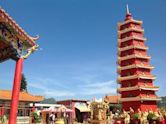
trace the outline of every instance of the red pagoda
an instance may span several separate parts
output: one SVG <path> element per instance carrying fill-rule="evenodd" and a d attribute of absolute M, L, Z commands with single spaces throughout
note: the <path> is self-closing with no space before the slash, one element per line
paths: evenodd
<path fill-rule="evenodd" d="M 120 101 L 122 102 L 122 109 L 123 109 L 127 111 L 132 107 L 136 112 L 139 108 L 142 111 L 146 111 L 150 110 L 155 111 L 157 108 L 157 101 L 161 99 L 154 93 L 160 88 L 157 86 L 153 86 L 153 81 L 157 78 L 151 74 L 151 72 L 154 67 L 149 64 L 151 57 L 147 55 L 147 52 L 148 48 L 145 44 L 146 38 L 144 38 L 144 30 L 142 27 L 142 21 L 134 20 L 131 13 L 130 13 L 127 5 L 127 10 L 126 17 L 124 22 L 118 23 L 118 66 L 117 71 L 119 75 L 117 81 L 120 85 L 121 86 L 117 90 L 121 95 Z"/>

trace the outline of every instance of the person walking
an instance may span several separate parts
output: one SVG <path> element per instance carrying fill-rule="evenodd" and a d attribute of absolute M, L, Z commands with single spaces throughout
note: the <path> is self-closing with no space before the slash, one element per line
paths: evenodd
<path fill-rule="evenodd" d="M 55 114 L 53 113 L 51 113 L 50 117 L 49 115 L 50 124 L 54 124 L 55 120 Z"/>

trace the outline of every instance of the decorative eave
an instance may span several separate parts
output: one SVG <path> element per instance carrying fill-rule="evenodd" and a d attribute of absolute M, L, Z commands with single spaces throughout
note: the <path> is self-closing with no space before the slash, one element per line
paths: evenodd
<path fill-rule="evenodd" d="M 126 37 L 121 39 L 120 38 L 119 36 L 118 43 L 125 42 L 131 40 L 135 40 L 133 39 L 137 40 L 146 41 L 147 39 L 143 37 L 133 36 L 128 36 L 130 37 Z"/>
<path fill-rule="evenodd" d="M 132 31 L 134 31 L 144 33 L 144 29 L 133 27 L 129 27 L 131 28 L 127 28 L 123 30 L 119 30 L 118 32 L 118 36 L 119 35 Z"/>
<path fill-rule="evenodd" d="M 157 91 L 159 90 L 159 87 L 157 86 L 132 86 L 134 87 L 130 87 L 118 88 L 117 90 L 119 93 L 124 91 L 128 91 L 139 90 L 144 90 Z"/>
<path fill-rule="evenodd" d="M 120 72 L 120 71 L 134 68 L 142 68 L 149 69 L 153 69 L 154 67 L 150 65 L 138 64 L 131 64 L 133 65 L 122 66 L 118 66 L 117 70 Z"/>
<path fill-rule="evenodd" d="M 155 80 L 157 78 L 155 76 L 151 75 L 145 75 L 141 74 L 143 75 L 139 74 L 140 75 L 136 74 L 138 75 L 125 76 L 123 77 L 119 76 L 117 80 L 119 84 L 120 82 L 121 84 L 121 81 L 135 79 L 140 79 L 138 78 L 144 79 L 148 79 Z"/>
<path fill-rule="evenodd" d="M 131 54 L 133 55 L 129 55 L 122 57 L 118 57 L 118 61 L 121 61 L 135 58 L 145 59 L 149 59 L 147 60 L 151 59 L 151 57 L 146 55 L 136 54 Z"/>
<path fill-rule="evenodd" d="M 123 25 L 125 25 L 129 23 L 134 23 L 142 25 L 143 21 L 136 20 L 134 19 L 129 19 L 131 20 L 127 20 L 123 22 L 118 23 L 118 28 Z"/>
<path fill-rule="evenodd" d="M 132 46 L 127 46 L 122 48 L 118 48 L 118 52 L 127 51 L 125 50 L 136 49 L 146 50 L 150 49 L 146 46 L 136 45 L 130 45 Z"/>
<path fill-rule="evenodd" d="M 34 37 L 29 36 L 15 21 L 7 14 L 9 13 L 6 13 L 1 7 L 0 10 L 0 22 L 3 22 L 9 24 L 9 26 L 11 26 L 17 33 L 17 34 L 20 39 L 23 39 L 23 41 L 28 41 L 29 44 L 31 44 L 31 46 L 35 46 L 36 44 L 35 43 L 35 39 L 36 41 L 39 37 L 38 36 Z"/>
<path fill-rule="evenodd" d="M 156 96 L 157 97 L 143 97 L 139 96 L 137 97 L 132 97 L 124 98 L 120 98 L 120 101 L 123 102 L 136 101 L 159 101 L 162 99 Z"/>

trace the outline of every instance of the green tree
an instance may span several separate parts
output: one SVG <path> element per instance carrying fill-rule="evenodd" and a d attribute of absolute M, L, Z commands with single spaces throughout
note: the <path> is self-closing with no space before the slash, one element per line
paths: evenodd
<path fill-rule="evenodd" d="M 27 81 L 23 73 L 22 75 L 21 84 L 20 91 L 26 91 L 27 93 Z"/>
<path fill-rule="evenodd" d="M 47 104 L 55 104 L 56 102 L 57 101 L 53 98 L 46 98 L 40 103 Z"/>

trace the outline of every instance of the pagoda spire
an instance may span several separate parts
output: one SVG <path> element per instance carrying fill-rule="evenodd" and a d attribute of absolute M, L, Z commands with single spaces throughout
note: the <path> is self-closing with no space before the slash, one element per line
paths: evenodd
<path fill-rule="evenodd" d="M 126 13 L 129 14 L 130 14 L 129 8 L 127 3 L 126 8 Z"/>
<path fill-rule="evenodd" d="M 132 19 L 132 15 L 129 10 L 128 3 L 126 6 L 126 16 L 125 20 L 129 20 Z"/>

